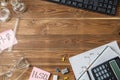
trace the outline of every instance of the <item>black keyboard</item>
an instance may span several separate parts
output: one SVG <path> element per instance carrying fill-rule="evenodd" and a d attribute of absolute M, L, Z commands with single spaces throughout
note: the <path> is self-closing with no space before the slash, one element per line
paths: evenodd
<path fill-rule="evenodd" d="M 118 4 L 118 0 L 47 0 L 50 1 L 57 3 L 66 5 L 78 8 L 83 9 L 89 10 L 97 12 L 106 14 L 111 15 L 115 15 L 116 13 L 117 8 Z"/>

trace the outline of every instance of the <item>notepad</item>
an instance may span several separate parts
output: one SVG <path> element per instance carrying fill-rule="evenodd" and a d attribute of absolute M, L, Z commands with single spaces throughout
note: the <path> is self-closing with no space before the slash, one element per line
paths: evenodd
<path fill-rule="evenodd" d="M 10 47 L 13 45 L 17 44 L 17 39 L 16 39 L 13 31 L 12 30 L 8 30 L 6 31 L 5 31 L 1 33 L 0 34 L 0 51 L 1 51 Z"/>

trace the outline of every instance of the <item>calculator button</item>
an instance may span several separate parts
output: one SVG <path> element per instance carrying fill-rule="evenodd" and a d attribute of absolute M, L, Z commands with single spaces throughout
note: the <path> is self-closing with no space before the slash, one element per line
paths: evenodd
<path fill-rule="evenodd" d="M 107 63 L 106 65 L 105 63 L 105 67 L 108 67 Z"/>
<path fill-rule="evenodd" d="M 99 68 L 97 68 L 97 71 L 99 71 Z"/>
<path fill-rule="evenodd" d="M 107 71 L 105 68 L 104 72 L 106 73 Z"/>
<path fill-rule="evenodd" d="M 102 67 L 98 67 L 100 68 L 101 71 L 102 69 Z"/>
<path fill-rule="evenodd" d="M 105 78 L 108 76 L 104 75 L 102 76 Z"/>
<path fill-rule="evenodd" d="M 99 71 L 99 75 L 102 75 L 101 71 L 100 73 Z"/>
<path fill-rule="evenodd" d="M 104 74 L 104 71 L 102 71 L 102 74 Z"/>
<path fill-rule="evenodd" d="M 107 74 L 106 74 L 108 78 L 109 76 L 108 72 Z"/>
<path fill-rule="evenodd" d="M 97 80 L 101 80 L 98 76 Z"/>
<path fill-rule="evenodd" d="M 109 74 L 112 75 L 111 71 Z"/>
<path fill-rule="evenodd" d="M 101 78 L 103 80 L 104 79 L 102 75 Z"/>
<path fill-rule="evenodd" d="M 115 80 L 114 76 L 113 78 L 112 76 L 112 80 Z"/>
<path fill-rule="evenodd" d="M 96 76 L 98 77 L 99 76 L 96 72 Z"/>
<path fill-rule="evenodd" d="M 107 68 L 108 71 L 111 69 Z"/>
<path fill-rule="evenodd" d="M 96 69 L 92 70 L 96 73 Z"/>
<path fill-rule="evenodd" d="M 105 68 L 104 64 L 103 66 L 102 64 L 102 68 Z"/>

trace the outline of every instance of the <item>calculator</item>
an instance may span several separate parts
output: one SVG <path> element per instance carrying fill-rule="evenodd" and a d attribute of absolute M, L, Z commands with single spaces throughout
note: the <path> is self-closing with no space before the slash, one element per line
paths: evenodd
<path fill-rule="evenodd" d="M 116 58 L 113 58 L 107 61 L 102 63 L 103 64 L 100 64 L 95 67 L 91 69 L 91 71 L 95 80 L 120 80 L 120 58 L 118 57 L 114 57 Z"/>

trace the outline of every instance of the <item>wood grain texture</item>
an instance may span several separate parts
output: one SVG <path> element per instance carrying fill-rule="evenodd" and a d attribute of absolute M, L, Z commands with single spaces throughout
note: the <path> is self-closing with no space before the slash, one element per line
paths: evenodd
<path fill-rule="evenodd" d="M 34 19 L 21 19 L 19 25 L 17 34 L 20 35 L 77 35 L 82 34 L 80 35 L 85 34 L 97 34 L 95 35 L 100 34 L 119 34 L 120 26 L 120 22 L 119 24 L 120 20 L 118 19 L 119 20 L 104 19 L 106 20 L 102 19 L 101 20 L 97 19 L 93 20 L 89 19 L 63 19 L 65 18 L 61 19 L 36 19 L 32 18 Z M 5 29 L 9 29 L 14 28 L 15 22 L 16 19 L 12 19 L 11 21 L 6 23 L 2 23 L 2 25 L 0 31 L 4 31 Z M 113 30 L 110 29 L 113 28 Z"/>
<path fill-rule="evenodd" d="M 47 0 L 23 0 L 27 6 L 29 8 L 28 9 L 25 13 L 21 14 L 16 14 L 12 9 L 11 5 L 8 5 L 8 7 L 11 11 L 12 15 L 12 19 L 8 22 L 4 23 L 0 22 L 0 32 L 2 32 L 9 29 L 13 29 L 15 24 L 16 18 L 16 17 L 20 17 L 19 27 L 18 28 L 16 38 L 17 36 L 18 44 L 13 47 L 13 51 L 9 53 L 6 49 L 3 53 L 6 54 L 13 53 L 17 55 L 18 54 L 24 54 L 25 58 L 27 58 L 27 59 L 31 65 L 30 67 L 25 73 L 19 80 L 28 80 L 29 77 L 33 67 L 35 66 L 47 71 L 51 73 L 50 79 L 48 80 L 52 80 L 53 75 L 55 74 L 59 75 L 59 80 L 65 78 L 63 77 L 68 76 L 70 80 L 75 80 L 73 72 L 70 64 L 68 59 L 72 56 L 79 54 L 83 52 L 94 48 L 110 42 L 116 40 L 117 40 L 120 45 L 120 6 L 118 7 L 117 14 L 116 16 L 110 16 L 102 14 L 92 12 L 74 8 L 66 6 L 60 5 L 46 1 Z M 57 67 L 61 69 L 68 67 L 70 72 L 65 75 L 60 74 L 62 73 L 57 73 L 55 70 Z M 0 66 L 0 71 L 4 71 L 9 67 Z M 14 80 L 17 75 L 19 75 L 21 71 L 16 71 L 15 74 L 12 79 Z M 10 60 L 11 58 L 12 57 L 6 56 L 4 63 Z M 62 63 L 61 59 L 64 55 L 67 59 L 63 62 Z M 4 80 L 4 77 L 0 77 L 0 80 Z M 0 59 L 0 63 L 2 66 L 2 59 Z M 7 63 L 8 66 L 11 63 Z"/>

